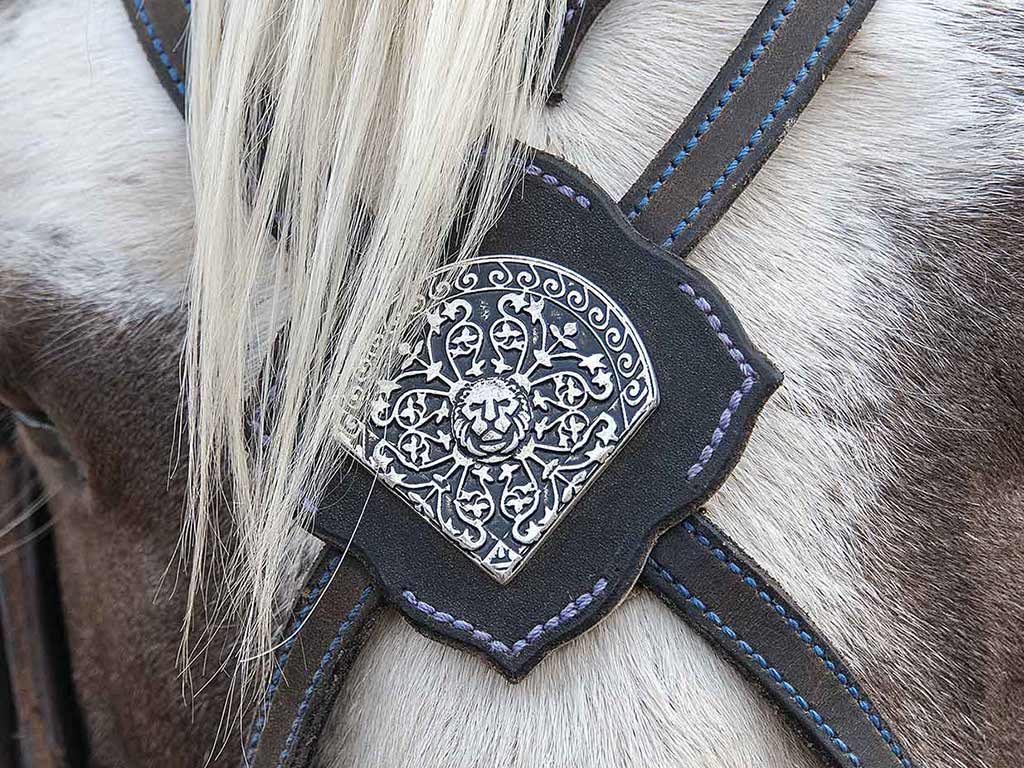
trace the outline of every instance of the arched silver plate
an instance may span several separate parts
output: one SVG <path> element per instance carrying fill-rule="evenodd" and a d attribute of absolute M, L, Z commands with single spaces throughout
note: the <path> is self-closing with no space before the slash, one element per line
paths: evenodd
<path fill-rule="evenodd" d="M 499 583 L 508 583 L 658 404 L 659 395 L 653 367 L 641 337 L 627 315 L 606 293 L 582 276 L 557 264 L 522 256 L 485 256 L 435 275 L 418 301 L 414 324 L 398 348 L 394 373 L 375 385 L 368 421 L 347 417 L 341 435 L 343 444 L 405 502 Z"/>

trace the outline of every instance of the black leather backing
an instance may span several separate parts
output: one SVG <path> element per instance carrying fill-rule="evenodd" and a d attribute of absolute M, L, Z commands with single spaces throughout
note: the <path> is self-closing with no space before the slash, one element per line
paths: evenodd
<path fill-rule="evenodd" d="M 870 698 L 822 632 L 795 607 L 791 599 L 733 542 L 698 514 L 663 535 L 649 558 L 641 581 L 662 598 L 673 610 L 754 681 L 804 733 L 807 741 L 840 768 L 911 768 L 911 761 Z"/>
<path fill-rule="evenodd" d="M 780 382 L 779 374 L 750 344 L 724 298 L 700 273 L 641 239 L 609 198 L 579 172 L 559 160 L 538 153 L 501 218 L 483 242 L 481 254 L 519 254 L 563 265 L 601 287 L 624 309 L 645 342 L 663 395 L 661 403 L 609 464 L 508 585 L 498 584 L 359 463 L 335 479 L 315 519 L 315 534 L 341 548 L 351 539 L 353 549 L 383 584 L 388 597 L 419 630 L 438 639 L 480 651 L 511 680 L 521 679 L 550 649 L 589 628 L 618 603 L 636 579 L 657 534 L 679 521 L 715 490 L 736 461 L 763 402 Z"/>
<path fill-rule="evenodd" d="M 639 232 L 676 254 L 685 255 L 717 221 L 763 165 L 846 48 L 872 5 L 874 0 L 770 0 L 691 113 L 619 203 Z"/>

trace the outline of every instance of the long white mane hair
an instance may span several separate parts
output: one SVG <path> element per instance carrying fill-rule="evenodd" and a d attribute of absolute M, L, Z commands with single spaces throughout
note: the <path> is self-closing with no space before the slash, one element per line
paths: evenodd
<path fill-rule="evenodd" d="M 455 258 L 472 254 L 510 189 L 519 144 L 543 104 L 565 9 L 565 0 L 389 0 L 330 4 L 317 0 L 208 0 L 195 4 L 190 41 L 188 124 L 196 208 L 196 241 L 189 296 L 190 319 L 184 367 L 191 489 L 183 537 L 190 568 L 189 605 L 193 612 L 205 604 L 215 623 L 239 626 L 240 679 L 251 683 L 265 674 L 275 626 L 275 596 L 291 566 L 288 545 L 296 528 L 309 520 L 324 483 L 342 459 L 332 433 L 343 409 L 360 408 L 362 394 L 356 379 L 361 366 L 386 364 L 371 352 L 380 336 L 399 328 L 423 278 L 444 258 L 454 224 L 463 234 Z M 201 638 L 188 637 L 190 619 L 186 620 L 186 653 L 202 647 Z M 226 574 L 226 582 L 211 586 L 210 573 Z"/>

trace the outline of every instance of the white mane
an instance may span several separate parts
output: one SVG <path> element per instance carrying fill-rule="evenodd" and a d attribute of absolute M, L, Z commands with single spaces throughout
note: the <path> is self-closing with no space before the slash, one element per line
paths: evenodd
<path fill-rule="evenodd" d="M 371 342 L 401 325 L 423 279 L 438 264 L 457 216 L 473 202 L 459 256 L 473 253 L 508 190 L 516 139 L 529 130 L 542 106 L 564 10 L 555 0 L 429 2 L 327 3 L 316 0 L 223 0 L 196 3 L 191 33 L 189 128 L 196 206 L 196 246 L 190 293 L 190 324 L 185 365 L 191 445 L 192 494 L 184 537 L 192 556 L 191 596 L 206 592 L 204 564 L 218 551 L 216 509 L 227 507 L 234 534 L 224 558 L 232 581 L 216 591 L 228 618 L 243 627 L 240 649 L 243 665 L 258 659 L 257 674 L 270 658 L 277 588 L 293 566 L 287 544 L 339 458 L 331 437 L 342 407 L 362 401 L 353 376 L 373 357 Z M 265 440 L 245 438 L 256 402 L 264 415 L 272 401 L 277 414 L 273 425 L 262 415 L 252 426 Z M 272 389 L 267 375 L 271 353 L 283 361 Z M 230 498 L 224 504 L 217 494 L 221 483 Z M 286 344 L 273 346 L 284 326 Z"/>

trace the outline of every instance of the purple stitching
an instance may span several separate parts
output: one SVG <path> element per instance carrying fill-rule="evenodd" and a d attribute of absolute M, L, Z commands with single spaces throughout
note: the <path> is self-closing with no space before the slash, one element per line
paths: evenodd
<path fill-rule="evenodd" d="M 583 594 L 571 601 L 557 614 L 532 628 L 525 637 L 515 641 L 511 646 L 493 637 L 493 635 L 447 613 L 439 611 L 429 604 L 419 600 L 413 592 L 406 590 L 401 594 L 414 608 L 441 624 L 450 624 L 455 630 L 469 635 L 478 642 L 486 645 L 489 652 L 512 656 L 517 655 L 529 645 L 536 642 L 544 633 L 552 630 L 573 619 L 593 603 L 594 599 L 601 595 L 607 587 L 607 579 L 599 578 L 591 591 Z"/>
<path fill-rule="evenodd" d="M 732 419 L 740 405 L 744 396 L 750 393 L 756 380 L 754 369 L 747 363 L 743 354 L 723 329 L 722 322 L 706 299 L 697 295 L 695 291 L 689 284 L 681 283 L 678 287 L 692 299 L 720 340 L 728 353 L 745 377 L 739 388 L 734 391 L 730 397 L 728 405 L 723 412 L 708 444 L 702 449 L 699 460 L 691 466 L 687 473 L 687 480 L 691 481 L 703 471 L 731 426 Z"/>
<path fill-rule="evenodd" d="M 524 165 L 524 172 L 528 175 L 536 177 L 585 209 L 589 209 L 591 205 L 591 201 L 586 196 L 579 194 L 572 188 L 567 185 L 561 183 L 557 177 L 547 173 L 542 168 L 532 163 Z"/>

